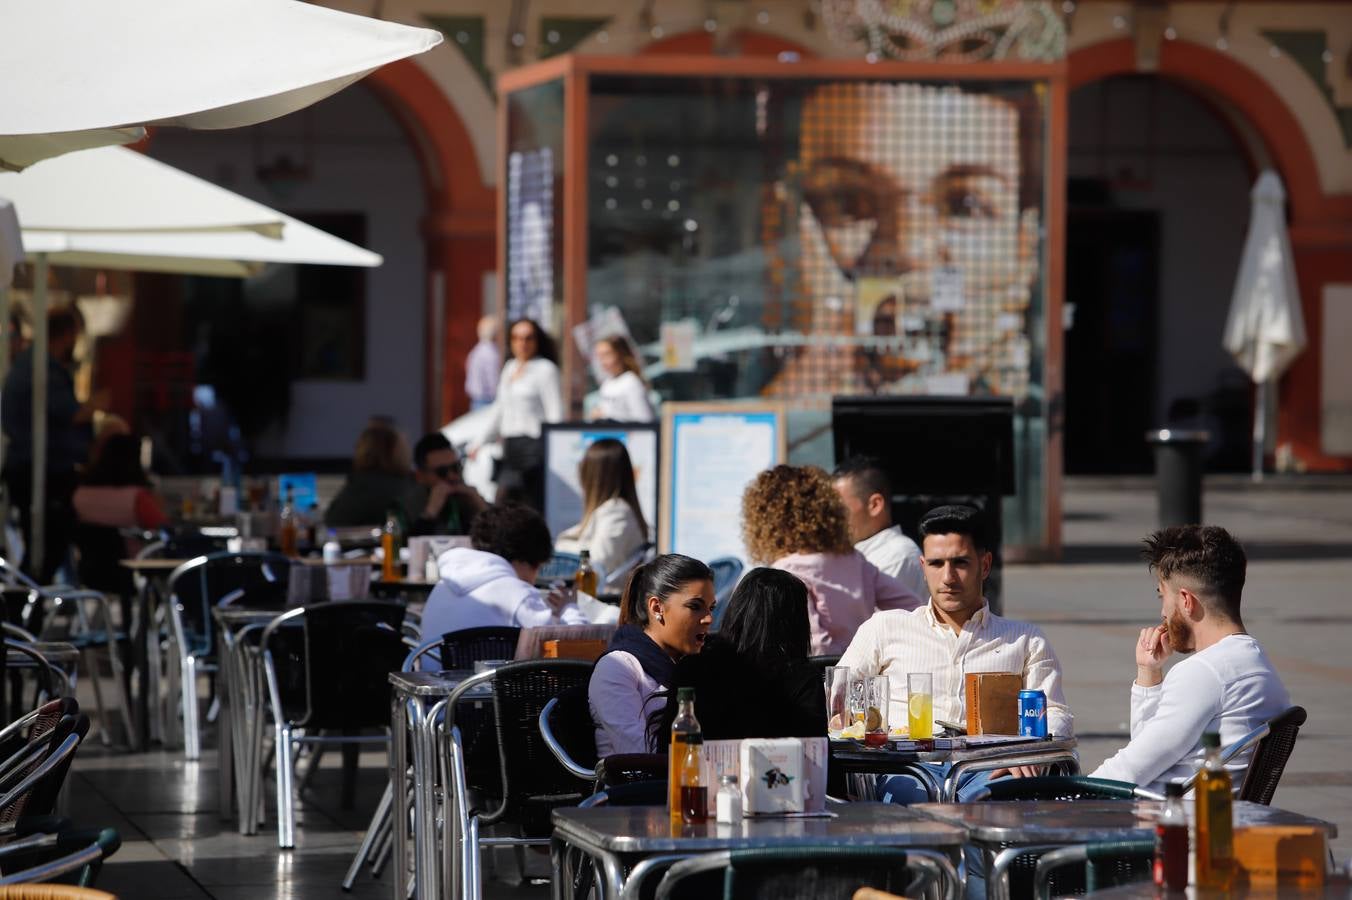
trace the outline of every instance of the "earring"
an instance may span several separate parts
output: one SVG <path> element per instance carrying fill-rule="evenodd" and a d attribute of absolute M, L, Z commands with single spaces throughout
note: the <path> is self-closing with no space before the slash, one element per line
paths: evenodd
<path fill-rule="evenodd" d="M 658 622 L 660 625 L 664 625 L 664 618 L 662 614 L 658 614 L 657 618 Z"/>

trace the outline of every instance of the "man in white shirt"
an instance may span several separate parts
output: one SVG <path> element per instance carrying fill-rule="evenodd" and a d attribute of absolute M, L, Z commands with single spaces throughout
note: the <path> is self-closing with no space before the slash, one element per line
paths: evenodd
<path fill-rule="evenodd" d="M 930 599 L 928 605 L 912 611 L 881 611 L 861 626 L 838 664 L 849 667 L 853 675 L 888 674 L 892 701 L 888 715 L 892 722 L 905 722 L 908 673 L 929 672 L 933 675 L 933 705 L 935 720 L 965 723 L 965 674 L 981 672 L 1021 672 L 1024 688 L 1042 690 L 1046 696 L 1049 734 L 1070 737 L 1074 722 L 1062 690 L 1060 665 L 1045 634 L 1036 626 L 991 614 L 981 590 L 993 563 L 982 515 L 970 506 L 942 506 L 928 512 L 920 521 L 925 575 Z M 918 802 L 928 798 L 920 783 L 908 775 L 885 777 L 879 784 L 879 800 L 904 803 Z M 960 797 L 976 789 L 1000 773 L 977 773 L 960 787 Z M 934 767 L 941 781 L 947 767 Z M 1017 774 L 1036 774 L 1030 769 L 1020 769 Z"/>
<path fill-rule="evenodd" d="M 901 581 L 919 597 L 925 598 L 928 594 L 919 547 L 891 520 L 891 483 L 880 460 L 867 456 L 857 456 L 847 460 L 834 471 L 835 487 L 846 509 L 849 532 L 856 549 L 877 569 Z"/>
<path fill-rule="evenodd" d="M 1187 779 L 1200 767 L 1203 755 L 1201 738 L 1204 732 L 1218 732 L 1224 748 L 1291 706 L 1290 695 L 1258 642 L 1245 631 L 1239 610 L 1246 573 L 1246 556 L 1240 544 L 1222 527 L 1190 525 L 1165 528 L 1147 537 L 1143 555 L 1156 578 L 1163 622 L 1142 631 L 1135 645 L 1136 678 L 1131 690 L 1131 741 L 1091 774 L 1095 777 L 1126 781 L 1161 791 L 1165 782 Z M 1240 788 L 1252 754 L 1251 750 L 1228 763 L 1236 791 Z M 1175 653 L 1191 655 L 1163 673 L 1164 663 Z"/>

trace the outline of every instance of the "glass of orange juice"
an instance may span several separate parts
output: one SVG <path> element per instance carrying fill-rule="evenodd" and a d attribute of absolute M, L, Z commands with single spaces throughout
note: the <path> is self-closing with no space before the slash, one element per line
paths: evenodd
<path fill-rule="evenodd" d="M 933 673 L 924 673 L 909 673 L 907 677 L 908 691 L 908 718 L 909 734 L 912 739 L 929 739 L 933 737 Z"/>

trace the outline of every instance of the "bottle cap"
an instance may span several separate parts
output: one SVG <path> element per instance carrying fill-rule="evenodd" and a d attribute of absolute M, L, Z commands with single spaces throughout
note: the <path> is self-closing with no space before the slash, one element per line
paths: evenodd
<path fill-rule="evenodd" d="M 720 777 L 720 784 L 724 786 L 730 786 L 734 787 L 738 785 L 738 776 L 734 774 L 725 774 Z"/>
<path fill-rule="evenodd" d="M 677 697 L 678 703 L 687 702 L 694 702 L 695 698 L 695 689 L 692 687 L 679 687 L 677 693 Z"/>
<path fill-rule="evenodd" d="M 1205 748 L 1218 748 L 1220 744 L 1219 734 L 1215 732 L 1205 732 L 1202 737 L 1202 746 Z"/>
<path fill-rule="evenodd" d="M 581 549 L 579 553 L 579 560 L 585 562 L 589 560 L 589 549 Z"/>
<path fill-rule="evenodd" d="M 1184 787 L 1182 783 L 1176 782 L 1170 782 L 1165 784 L 1165 796 L 1168 798 L 1181 798 L 1184 793 Z"/>

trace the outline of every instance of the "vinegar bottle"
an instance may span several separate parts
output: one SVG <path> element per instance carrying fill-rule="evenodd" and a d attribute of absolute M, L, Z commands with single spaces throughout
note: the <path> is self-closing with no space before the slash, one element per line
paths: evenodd
<path fill-rule="evenodd" d="M 678 712 L 673 723 L 669 759 L 669 813 L 673 828 L 692 822 L 703 822 L 707 817 L 707 790 L 702 784 L 700 769 L 702 753 L 702 732 L 694 711 L 694 688 L 682 687 L 677 692 Z"/>
<path fill-rule="evenodd" d="M 1205 749 L 1205 759 L 1194 786 L 1196 837 L 1196 877 L 1198 886 L 1207 890 L 1225 891 L 1229 889 L 1233 877 L 1232 782 L 1220 759 L 1219 734 L 1209 732 L 1204 734 L 1202 742 Z"/>
<path fill-rule="evenodd" d="M 575 573 L 574 588 L 579 593 L 584 593 L 595 598 L 598 588 L 598 574 L 591 564 L 588 549 L 581 549 L 579 556 L 579 566 Z"/>
<path fill-rule="evenodd" d="M 402 530 L 397 509 L 392 508 L 388 511 L 381 537 L 383 554 L 382 579 L 388 582 L 400 581 L 402 577 L 401 565 L 399 552 L 402 541 Z"/>

